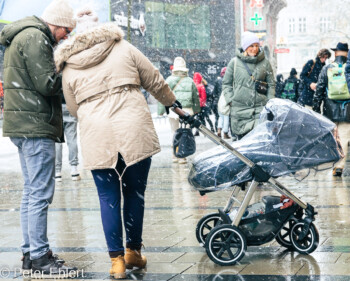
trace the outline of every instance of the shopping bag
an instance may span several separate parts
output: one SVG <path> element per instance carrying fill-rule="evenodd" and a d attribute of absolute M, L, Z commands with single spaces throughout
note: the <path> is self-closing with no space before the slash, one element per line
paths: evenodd
<path fill-rule="evenodd" d="M 173 142 L 173 149 L 174 155 L 178 158 L 184 158 L 191 155 L 195 153 L 196 149 L 196 145 L 194 136 L 190 128 L 181 128 L 177 129 L 174 135 Z"/>

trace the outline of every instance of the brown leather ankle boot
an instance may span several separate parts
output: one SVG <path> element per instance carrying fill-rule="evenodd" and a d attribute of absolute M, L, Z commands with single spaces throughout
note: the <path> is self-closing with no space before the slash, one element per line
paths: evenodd
<path fill-rule="evenodd" d="M 229 135 L 227 134 L 229 133 L 224 133 L 224 139 L 230 139 Z"/>
<path fill-rule="evenodd" d="M 125 263 L 124 256 L 121 255 L 115 258 L 111 258 L 112 266 L 110 270 L 110 275 L 116 279 L 121 279 L 126 278 L 126 268 Z"/>
<path fill-rule="evenodd" d="M 133 267 L 144 268 L 146 267 L 147 261 L 146 257 L 142 255 L 141 254 L 141 250 L 131 250 L 130 248 L 126 248 L 125 259 L 126 268 L 128 269 L 132 269 Z"/>

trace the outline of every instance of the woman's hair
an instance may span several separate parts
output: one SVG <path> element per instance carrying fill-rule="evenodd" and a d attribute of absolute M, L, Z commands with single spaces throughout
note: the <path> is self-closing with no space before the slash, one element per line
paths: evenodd
<path fill-rule="evenodd" d="M 77 13 L 76 18 L 77 24 L 76 28 L 76 32 L 79 33 L 83 32 L 98 25 L 98 17 L 94 11 L 90 8 L 88 7 L 84 7 Z"/>
<path fill-rule="evenodd" d="M 319 51 L 317 55 L 319 58 L 322 58 L 326 56 L 329 58 L 331 57 L 331 54 L 329 50 L 327 49 L 323 49 L 319 50 Z"/>

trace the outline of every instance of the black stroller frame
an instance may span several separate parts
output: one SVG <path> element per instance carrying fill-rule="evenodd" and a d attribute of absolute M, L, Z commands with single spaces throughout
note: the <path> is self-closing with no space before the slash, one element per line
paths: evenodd
<path fill-rule="evenodd" d="M 253 179 L 249 185 L 241 203 L 237 198 L 239 192 L 246 189 L 247 182 L 235 186 L 224 209 L 219 209 L 218 213 L 214 213 L 204 216 L 198 223 L 196 231 L 196 235 L 200 245 L 205 247 L 208 255 L 213 262 L 220 265 L 233 265 L 240 261 L 244 256 L 247 246 L 256 245 L 262 245 L 275 239 L 282 246 L 291 250 L 295 250 L 303 254 L 308 254 L 312 252 L 317 248 L 319 240 L 318 232 L 313 223 L 316 213 L 313 206 L 303 201 L 291 192 L 281 183 L 264 171 L 261 167 L 250 160 L 239 152 L 228 143 L 209 130 L 194 117 L 183 111 L 179 108 L 175 106 L 174 111 L 185 120 L 185 122 L 196 128 L 215 143 L 225 148 L 247 165 L 251 170 L 253 175 Z M 258 223 L 266 215 L 260 215 L 253 219 L 244 219 L 243 216 L 247 209 L 252 198 L 260 183 L 266 183 L 270 183 L 273 188 L 281 194 L 289 198 L 295 202 L 292 207 L 279 211 L 278 209 L 278 215 L 284 212 L 282 218 L 274 232 L 265 237 L 259 241 L 256 241 L 247 239 L 247 232 L 242 230 L 242 225 L 254 221 Z M 232 220 L 228 215 L 233 208 L 235 203 L 240 204 Z M 272 199 L 279 202 L 279 197 L 273 196 L 268 200 Z M 209 231 L 205 235 L 204 231 Z"/>

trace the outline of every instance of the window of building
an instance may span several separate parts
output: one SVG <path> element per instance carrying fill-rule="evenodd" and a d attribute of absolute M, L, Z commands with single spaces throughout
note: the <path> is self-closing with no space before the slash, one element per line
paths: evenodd
<path fill-rule="evenodd" d="M 320 31 L 321 33 L 325 33 L 329 31 L 331 28 L 331 21 L 330 17 L 321 17 L 320 20 Z"/>
<path fill-rule="evenodd" d="M 211 40 L 210 33 L 210 10 L 208 5 L 182 4 L 173 4 L 151 1 L 146 1 L 145 4 L 146 11 L 145 18 L 147 29 L 147 46 L 155 48 L 176 49 L 209 49 Z"/>
<path fill-rule="evenodd" d="M 299 32 L 301 33 L 305 33 L 306 31 L 306 19 L 304 16 L 303 18 L 299 18 Z"/>
<path fill-rule="evenodd" d="M 295 20 L 294 18 L 290 18 L 289 21 L 289 33 L 295 33 Z"/>

